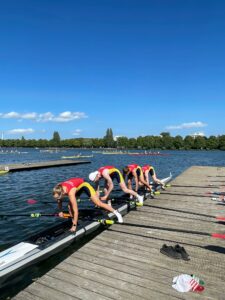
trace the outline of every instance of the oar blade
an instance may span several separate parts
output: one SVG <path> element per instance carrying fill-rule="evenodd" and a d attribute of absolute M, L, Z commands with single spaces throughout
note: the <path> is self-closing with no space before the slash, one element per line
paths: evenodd
<path fill-rule="evenodd" d="M 210 235 L 212 236 L 210 237 L 216 238 L 225 239 L 225 234 L 214 233 Z"/>
<path fill-rule="evenodd" d="M 225 217 L 219 216 L 218 217 L 217 215 L 216 220 L 225 221 Z"/>
<path fill-rule="evenodd" d="M 37 200 L 33 199 L 29 199 L 28 198 L 27 203 L 33 205 L 31 204 L 36 204 L 37 202 Z"/>

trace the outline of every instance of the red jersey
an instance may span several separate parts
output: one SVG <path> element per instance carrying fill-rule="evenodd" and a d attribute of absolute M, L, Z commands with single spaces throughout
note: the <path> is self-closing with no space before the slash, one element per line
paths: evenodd
<path fill-rule="evenodd" d="M 67 189 L 67 194 L 69 194 L 70 190 L 73 188 L 78 188 L 84 181 L 84 179 L 80 178 L 70 178 L 72 179 L 68 179 L 67 181 L 60 183 L 60 185 L 66 187 Z"/>
<path fill-rule="evenodd" d="M 143 173 L 144 172 L 153 168 L 153 167 L 149 165 L 146 165 L 142 166 Z"/>
<path fill-rule="evenodd" d="M 131 172 L 139 167 L 137 164 L 133 164 L 126 166 L 128 167 L 130 172 Z"/>
<path fill-rule="evenodd" d="M 115 167 L 113 166 L 104 166 L 100 168 L 99 167 L 98 171 L 102 177 L 102 174 L 105 169 L 111 170 L 109 169 L 115 169 Z"/>

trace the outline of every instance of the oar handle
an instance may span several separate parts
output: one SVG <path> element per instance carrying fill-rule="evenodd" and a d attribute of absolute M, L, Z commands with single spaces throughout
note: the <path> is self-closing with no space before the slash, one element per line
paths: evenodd
<path fill-rule="evenodd" d="M 36 213 L 32 213 L 31 212 L 30 217 L 35 218 L 37 218 L 45 216 L 49 217 L 51 216 L 55 217 L 59 217 L 59 214 L 58 213 L 54 214 L 48 214 Z M 70 214 L 68 213 L 63 213 L 63 218 L 70 218 Z"/>

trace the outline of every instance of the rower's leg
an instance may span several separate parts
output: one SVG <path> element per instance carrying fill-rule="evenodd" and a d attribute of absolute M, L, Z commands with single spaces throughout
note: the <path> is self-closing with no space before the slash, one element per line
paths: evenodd
<path fill-rule="evenodd" d="M 105 203 L 101 202 L 97 196 L 98 195 L 93 195 L 92 194 L 91 199 L 96 205 L 105 209 L 106 210 L 111 212 L 115 214 L 117 218 L 119 223 L 123 223 L 123 219 L 121 214 L 119 212 L 109 205 Z"/>

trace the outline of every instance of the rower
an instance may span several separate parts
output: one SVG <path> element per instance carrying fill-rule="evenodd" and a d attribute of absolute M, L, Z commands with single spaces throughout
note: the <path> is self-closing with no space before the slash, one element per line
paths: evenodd
<path fill-rule="evenodd" d="M 155 184 L 160 185 L 163 190 L 165 190 L 165 184 L 159 179 L 157 177 L 153 166 L 149 165 L 146 165 L 142 166 L 142 168 L 143 174 L 145 179 L 148 183 L 149 185 L 149 174 L 150 174 Z"/>
<path fill-rule="evenodd" d="M 95 182 L 98 195 L 99 195 L 99 180 L 101 179 L 105 179 L 105 181 L 104 196 L 100 198 L 101 200 L 106 201 L 114 187 L 113 180 L 116 179 L 120 187 L 124 193 L 129 194 L 136 198 L 140 204 L 143 204 L 143 196 L 137 195 L 139 194 L 131 189 L 128 189 L 126 185 L 123 177 L 121 173 L 118 169 L 113 166 L 104 166 L 95 171 L 90 173 L 89 175 L 89 179 L 94 182 Z"/>
<path fill-rule="evenodd" d="M 59 216 L 63 218 L 62 205 L 63 197 L 68 196 L 69 200 L 68 208 L 70 214 L 72 218 L 72 226 L 70 230 L 71 232 L 75 232 L 76 230 L 78 219 L 78 207 L 76 197 L 78 195 L 80 196 L 84 191 L 87 195 L 93 201 L 95 205 L 102 208 L 115 214 L 117 218 L 119 223 L 123 223 L 123 219 L 120 213 L 107 204 L 100 201 L 99 197 L 94 189 L 89 183 L 84 181 L 84 179 L 80 178 L 72 178 L 67 180 L 56 185 L 53 189 L 53 196 L 57 202 L 60 211 Z"/>
<path fill-rule="evenodd" d="M 130 164 L 123 168 L 123 174 L 125 179 L 127 175 L 127 180 L 128 188 L 131 189 L 132 189 L 132 180 L 134 177 L 135 183 L 135 190 L 137 193 L 139 186 L 139 184 L 142 185 L 146 186 L 147 188 L 150 192 L 151 194 L 151 187 L 147 181 L 145 179 L 143 174 L 142 169 L 139 165 L 135 164 Z"/>

